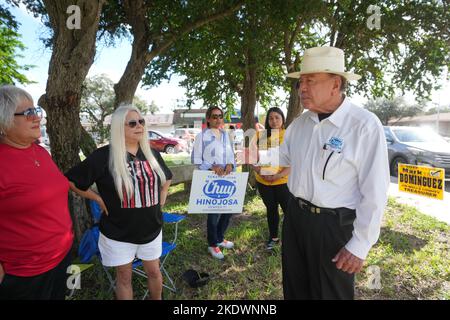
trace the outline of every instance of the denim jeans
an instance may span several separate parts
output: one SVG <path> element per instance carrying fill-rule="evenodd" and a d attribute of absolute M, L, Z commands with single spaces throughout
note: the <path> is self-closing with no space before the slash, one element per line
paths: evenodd
<path fill-rule="evenodd" d="M 207 237 L 209 246 L 215 246 L 224 240 L 224 234 L 229 224 L 230 219 L 233 214 L 208 214 L 207 225 Z"/>

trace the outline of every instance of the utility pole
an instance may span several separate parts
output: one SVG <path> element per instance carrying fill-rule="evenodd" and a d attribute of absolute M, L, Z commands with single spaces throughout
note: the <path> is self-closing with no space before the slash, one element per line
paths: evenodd
<path fill-rule="evenodd" d="M 438 104 L 437 107 L 437 119 L 436 121 L 437 123 L 436 122 L 437 126 L 436 124 L 437 130 L 438 135 L 440 131 L 439 117 L 440 119 L 440 104 Z"/>

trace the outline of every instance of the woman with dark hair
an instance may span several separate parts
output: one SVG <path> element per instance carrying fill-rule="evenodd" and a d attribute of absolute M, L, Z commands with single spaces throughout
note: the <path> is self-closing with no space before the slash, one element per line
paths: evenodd
<path fill-rule="evenodd" d="M 266 130 L 257 132 L 256 139 L 252 141 L 253 149 L 258 150 L 259 160 L 259 164 L 268 164 L 264 166 L 253 166 L 256 172 L 257 188 L 266 207 L 267 211 L 267 218 L 269 230 L 269 238 L 267 242 L 266 249 L 271 250 L 279 243 L 278 233 L 279 223 L 279 218 L 278 205 L 280 205 L 285 214 L 289 197 L 289 192 L 287 186 L 288 175 L 290 171 L 290 167 L 278 167 L 279 160 L 278 155 L 279 146 L 282 144 L 285 131 L 285 118 L 281 109 L 274 107 L 268 110 L 265 123 Z"/>
<path fill-rule="evenodd" d="M 223 123 L 223 111 L 218 107 L 210 107 L 206 113 L 207 128 L 197 135 L 195 139 L 194 146 L 191 156 L 193 164 L 197 165 L 199 170 L 210 170 L 220 176 L 226 175 L 235 170 L 235 161 L 232 143 L 229 135 L 222 129 Z M 232 214 L 216 214 L 208 213 L 207 228 L 208 251 L 214 258 L 221 259 L 225 258 L 219 247 L 230 249 L 234 246 L 233 242 L 224 239 L 224 235 L 230 220 Z"/>

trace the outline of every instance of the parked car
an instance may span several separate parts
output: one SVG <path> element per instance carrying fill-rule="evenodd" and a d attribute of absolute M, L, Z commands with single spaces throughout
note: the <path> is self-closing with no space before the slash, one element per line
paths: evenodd
<path fill-rule="evenodd" d="M 177 128 L 174 133 L 174 137 L 181 139 L 188 140 L 190 139 L 192 143 L 194 141 L 197 134 L 201 132 L 201 129 L 197 128 Z"/>
<path fill-rule="evenodd" d="M 174 137 L 185 141 L 187 145 L 188 152 L 190 152 L 193 147 L 195 139 L 196 136 L 201 132 L 201 128 L 177 128 L 174 132 Z"/>
<path fill-rule="evenodd" d="M 420 127 L 386 126 L 384 128 L 388 150 L 388 155 L 391 175 L 398 176 L 398 164 L 401 163 L 428 166 L 441 168 L 445 168 L 445 176 L 446 180 L 450 180 L 450 144 L 441 136 L 429 129 Z"/>
<path fill-rule="evenodd" d="M 165 136 L 159 132 L 153 130 L 149 130 L 148 135 L 150 142 L 151 147 L 161 152 L 164 152 L 168 154 L 179 153 L 177 152 L 187 151 L 187 146 L 186 142 L 181 139 L 174 138 L 170 138 Z"/>
<path fill-rule="evenodd" d="M 49 146 L 50 144 L 48 135 L 46 131 L 46 127 L 42 126 L 41 127 L 40 129 L 41 133 L 41 137 L 39 138 L 40 142 L 41 143 L 46 145 Z"/>
<path fill-rule="evenodd" d="M 244 131 L 241 129 L 235 129 L 234 132 L 234 141 L 233 141 L 236 148 L 242 147 L 243 146 L 244 136 Z"/>

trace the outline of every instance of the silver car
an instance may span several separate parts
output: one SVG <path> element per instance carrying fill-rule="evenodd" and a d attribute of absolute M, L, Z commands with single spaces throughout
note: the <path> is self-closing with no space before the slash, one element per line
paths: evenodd
<path fill-rule="evenodd" d="M 234 143 L 236 147 L 242 146 L 242 145 L 244 138 L 244 131 L 241 129 L 236 129 L 234 133 Z"/>
<path fill-rule="evenodd" d="M 445 176 L 446 180 L 450 180 L 450 144 L 442 137 L 430 129 L 417 127 L 391 126 L 384 127 L 388 150 L 388 155 L 391 175 L 398 176 L 398 164 L 400 163 L 429 166 L 445 169 Z"/>

